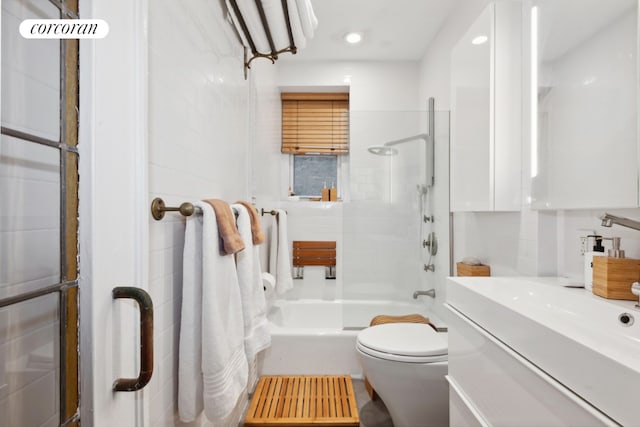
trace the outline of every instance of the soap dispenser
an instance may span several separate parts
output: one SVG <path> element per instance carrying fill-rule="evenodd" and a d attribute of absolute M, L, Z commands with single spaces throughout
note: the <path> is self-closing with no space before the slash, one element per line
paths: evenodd
<path fill-rule="evenodd" d="M 593 260 L 594 256 L 605 256 L 604 249 L 605 249 L 602 243 L 602 236 L 596 235 L 590 235 L 586 237 L 589 239 L 594 239 L 594 244 L 591 251 L 586 252 L 584 255 L 584 277 L 585 289 L 592 292 L 593 282 Z"/>
<path fill-rule="evenodd" d="M 620 248 L 620 237 L 603 238 L 603 240 L 612 240 L 612 247 L 608 252 L 608 256 L 595 256 L 593 259 L 593 273 L 592 292 L 602 297 L 611 299 L 634 300 L 638 299 L 631 291 L 631 287 L 634 282 L 640 281 L 640 260 L 636 259 L 625 258 L 625 253 Z"/>
<path fill-rule="evenodd" d="M 338 199 L 337 192 L 337 188 L 335 187 L 335 183 L 332 183 L 331 187 L 329 191 L 329 200 L 332 201 L 337 201 Z"/>
<path fill-rule="evenodd" d="M 612 241 L 612 248 L 608 250 L 608 256 L 614 258 L 625 258 L 625 251 L 620 249 L 621 238 L 619 237 L 614 237 L 610 238 L 607 238 Z"/>
<path fill-rule="evenodd" d="M 329 201 L 330 199 L 330 190 L 327 188 L 326 183 L 327 182 L 324 182 L 323 187 L 321 191 L 321 200 L 324 201 Z"/>

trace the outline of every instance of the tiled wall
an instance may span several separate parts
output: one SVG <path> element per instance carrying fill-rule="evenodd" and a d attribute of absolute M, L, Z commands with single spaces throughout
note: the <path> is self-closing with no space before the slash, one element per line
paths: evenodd
<path fill-rule="evenodd" d="M 223 3 L 200 0 L 185 3 L 167 0 L 149 2 L 149 200 L 159 195 L 169 206 L 205 198 L 219 198 L 231 202 L 249 198 L 251 141 L 255 136 L 249 123 L 257 118 L 265 121 L 264 106 L 258 100 L 269 85 L 269 69 L 262 67 L 270 64 L 253 63 L 249 81 L 243 78 L 242 50 L 232 29 L 223 17 Z M 184 219 L 176 214 L 169 214 L 161 221 L 149 220 L 149 289 L 154 300 L 156 313 L 155 340 L 156 355 L 154 377 L 149 386 L 151 426 L 180 426 L 177 414 L 177 369 L 182 283 L 182 255 L 184 240 Z M 264 70 L 262 81 L 257 77 Z"/>

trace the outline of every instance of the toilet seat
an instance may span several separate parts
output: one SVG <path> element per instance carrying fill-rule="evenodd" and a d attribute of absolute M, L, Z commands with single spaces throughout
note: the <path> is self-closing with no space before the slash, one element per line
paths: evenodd
<path fill-rule="evenodd" d="M 428 324 L 402 323 L 392 323 L 373 326 L 363 330 L 357 336 L 357 349 L 363 353 L 381 359 L 400 362 L 417 363 L 427 363 L 447 361 L 447 344 L 446 335 L 437 333 Z"/>

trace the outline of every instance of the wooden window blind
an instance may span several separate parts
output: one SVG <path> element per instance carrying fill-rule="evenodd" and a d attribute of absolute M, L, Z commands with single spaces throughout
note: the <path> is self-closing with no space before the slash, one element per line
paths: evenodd
<path fill-rule="evenodd" d="M 349 93 L 282 93 L 282 153 L 293 154 L 347 154 L 349 150 Z"/>

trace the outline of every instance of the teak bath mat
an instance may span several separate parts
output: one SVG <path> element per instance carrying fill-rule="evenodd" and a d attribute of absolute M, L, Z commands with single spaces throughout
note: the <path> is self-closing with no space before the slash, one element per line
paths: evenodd
<path fill-rule="evenodd" d="M 262 376 L 259 380 L 245 419 L 245 427 L 278 426 L 359 426 L 359 418 L 356 400 L 351 379 L 349 375 L 337 376 Z"/>

